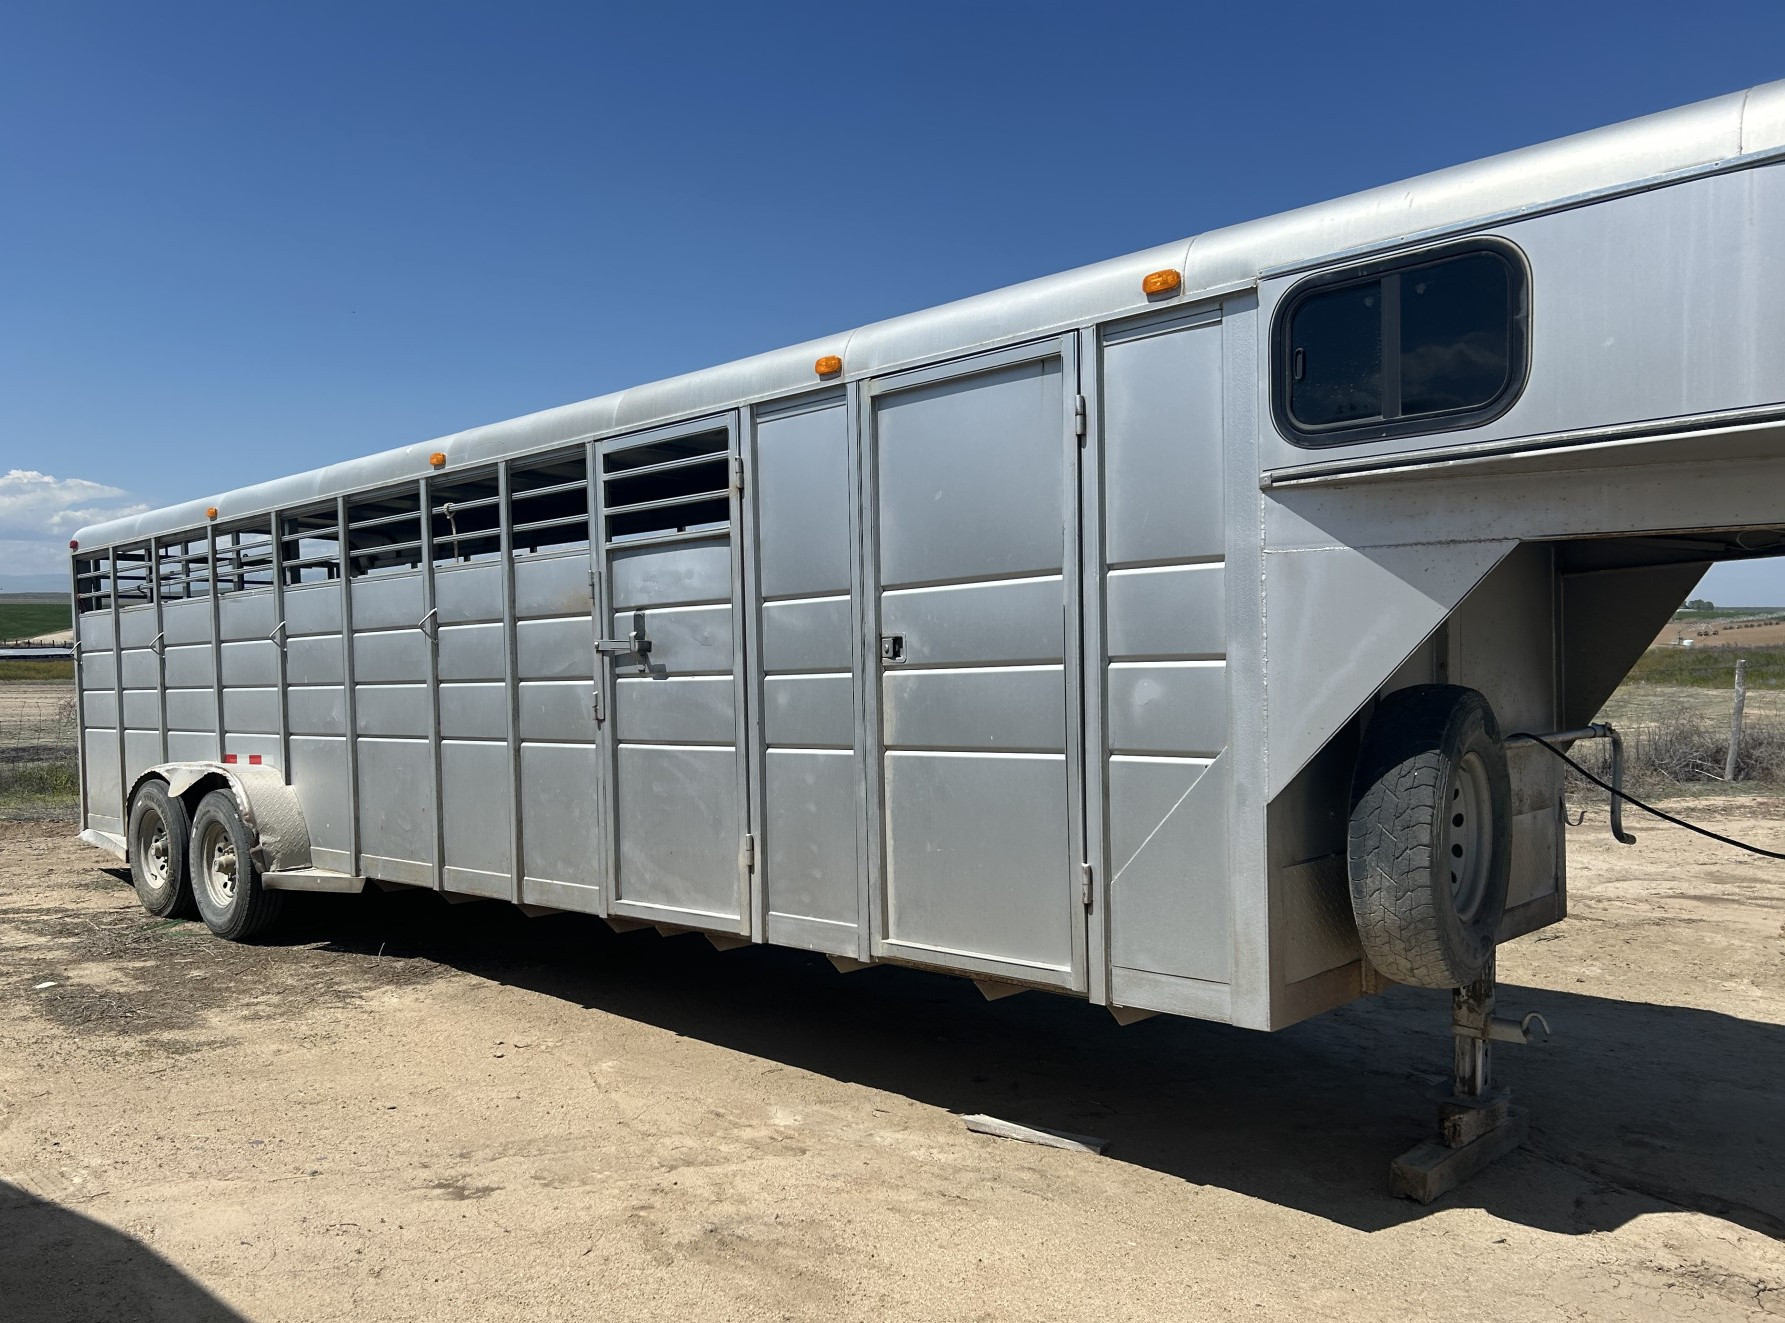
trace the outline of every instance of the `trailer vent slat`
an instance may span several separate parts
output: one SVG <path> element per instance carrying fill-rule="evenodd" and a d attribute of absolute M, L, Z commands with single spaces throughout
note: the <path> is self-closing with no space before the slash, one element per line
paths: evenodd
<path fill-rule="evenodd" d="M 603 504 L 606 540 L 610 543 L 694 532 L 711 533 L 727 529 L 731 519 L 730 435 L 725 429 L 623 449 L 603 456 Z"/>
<path fill-rule="evenodd" d="M 610 456 L 607 467 L 608 477 L 618 477 L 623 473 L 626 478 L 631 479 L 705 463 L 712 463 L 717 458 L 723 458 L 726 450 L 722 447 L 717 455 L 710 453 L 701 453 L 653 463 L 636 463 L 620 468 L 615 467 L 613 461 L 621 456 Z M 621 452 L 626 455 L 632 452 Z"/>
<path fill-rule="evenodd" d="M 725 454 L 729 449 L 729 435 L 723 430 L 708 432 L 611 451 L 604 455 L 602 462 L 604 475 L 611 477 L 620 473 L 659 465 L 667 467 L 670 461 L 678 459 L 693 459 Z"/>
<path fill-rule="evenodd" d="M 727 488 L 721 487 L 684 496 L 678 496 L 623 505 L 611 505 L 607 507 L 607 514 L 611 516 L 663 509 L 688 503 L 720 499 L 728 499 L 729 493 Z"/>
<path fill-rule="evenodd" d="M 512 471 L 510 482 L 511 543 L 516 556 L 556 554 L 589 548 L 589 494 L 586 450 L 580 446 L 573 452 Z"/>
<path fill-rule="evenodd" d="M 353 577 L 399 573 L 418 569 L 421 559 L 422 533 L 419 487 L 413 485 L 385 492 L 369 494 L 350 503 L 347 508 L 347 532 L 349 574 Z"/>
<path fill-rule="evenodd" d="M 331 504 L 282 514 L 279 520 L 284 581 L 288 586 L 329 581 L 340 578 L 340 549 L 335 507 Z"/>

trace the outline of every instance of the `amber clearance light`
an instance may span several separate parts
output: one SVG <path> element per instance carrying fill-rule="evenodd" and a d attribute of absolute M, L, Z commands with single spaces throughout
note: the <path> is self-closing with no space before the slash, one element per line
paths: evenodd
<path fill-rule="evenodd" d="M 1143 293 L 1150 296 L 1176 291 L 1181 285 L 1181 275 L 1176 269 L 1165 269 L 1148 274 L 1142 281 Z"/>
<path fill-rule="evenodd" d="M 814 369 L 816 374 L 820 376 L 830 376 L 840 373 L 843 365 L 841 357 L 836 355 L 827 355 L 819 357 L 815 362 Z"/>
<path fill-rule="evenodd" d="M 429 457 L 429 463 L 431 467 L 440 468 L 446 464 L 447 456 L 442 452 L 434 452 Z"/>

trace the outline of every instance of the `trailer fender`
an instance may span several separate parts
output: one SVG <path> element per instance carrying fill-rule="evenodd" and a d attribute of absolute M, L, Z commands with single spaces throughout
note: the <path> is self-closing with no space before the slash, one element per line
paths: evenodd
<path fill-rule="evenodd" d="M 311 867 L 311 841 L 304 815 L 295 793 L 278 769 L 269 766 L 226 764 L 214 762 L 182 762 L 156 765 L 141 773 L 131 785 L 127 808 L 143 782 L 155 778 L 166 783 L 169 794 L 181 799 L 192 812 L 200 800 L 213 789 L 227 788 L 235 800 L 243 822 L 255 841 L 250 853 L 255 865 L 262 873 Z"/>

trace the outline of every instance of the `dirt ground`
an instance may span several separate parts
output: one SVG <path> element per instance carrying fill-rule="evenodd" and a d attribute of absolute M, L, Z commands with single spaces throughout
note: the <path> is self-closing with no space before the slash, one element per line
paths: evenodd
<path fill-rule="evenodd" d="M 0 735 L 49 722 L 58 710 L 73 698 L 72 686 L 66 682 L 28 682 L 0 682 Z"/>
<path fill-rule="evenodd" d="M 618 936 L 578 915 L 530 919 L 493 902 L 450 907 L 428 893 L 309 898 L 277 945 L 230 947 L 194 924 L 149 920 L 108 861 L 53 824 L 0 823 L 0 1317 L 35 1320 L 924 1319 L 1741 1319 L 1785 1316 L 1785 869 L 1636 817 L 1638 847 L 1612 845 L 1598 812 L 1570 839 L 1573 917 L 1502 952 L 1505 1010 L 1542 1010 L 1555 1034 L 1539 1046 L 1499 1049 L 1499 1072 L 1534 1118 L 1530 1145 L 1430 1209 L 1385 1196 L 1388 1160 L 1429 1133 L 1449 1057 L 1445 995 L 1400 989 L 1274 1036 L 1161 1017 L 1121 1029 L 1101 1009 L 1033 993 L 986 1005 L 968 983 L 886 967 L 840 976 L 819 958 L 758 948 L 719 954 L 697 937 Z M 1109 1139 L 1106 1157 L 1050 1150 L 968 1133 L 954 1113 L 979 1112 Z M 1752 799 L 1694 800 L 1690 810 L 1722 829 L 1785 848 L 1784 803 Z"/>

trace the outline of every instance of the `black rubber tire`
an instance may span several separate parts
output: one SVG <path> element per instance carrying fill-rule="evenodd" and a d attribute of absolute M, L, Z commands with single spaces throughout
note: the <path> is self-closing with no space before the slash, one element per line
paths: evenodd
<path fill-rule="evenodd" d="M 1349 824 L 1348 867 L 1353 908 L 1364 954 L 1385 977 L 1402 984 L 1435 988 L 1462 987 L 1479 977 L 1491 958 L 1506 902 L 1511 853 L 1510 783 L 1499 728 L 1489 704 L 1479 692 L 1458 686 L 1424 685 L 1394 692 L 1383 698 L 1366 731 L 1354 773 Z M 1458 874 L 1453 872 L 1452 851 L 1469 862 L 1461 875 L 1467 903 L 1459 904 Z M 1461 807 L 1484 801 L 1482 808 L 1467 822 Z"/>
<path fill-rule="evenodd" d="M 248 941 L 264 933 L 276 920 L 283 908 L 284 894 L 264 888 L 251 854 L 254 841 L 242 820 L 232 792 L 218 789 L 204 796 L 193 816 L 189 850 L 191 889 L 200 917 L 215 935 L 233 941 Z M 220 845 L 233 857 L 233 884 L 224 895 L 222 887 L 214 888 L 207 876 L 209 858 Z"/>
<path fill-rule="evenodd" d="M 190 886 L 187 859 L 191 823 L 183 801 L 168 794 L 166 783 L 153 779 L 144 782 L 133 794 L 127 830 L 127 846 L 133 884 L 143 908 L 151 915 L 166 918 L 191 918 L 197 913 Z M 163 835 L 159 846 L 154 842 L 158 833 Z M 158 868 L 153 860 L 160 858 L 162 866 Z"/>

